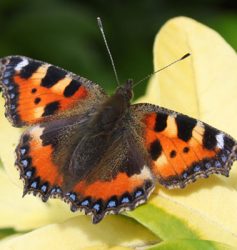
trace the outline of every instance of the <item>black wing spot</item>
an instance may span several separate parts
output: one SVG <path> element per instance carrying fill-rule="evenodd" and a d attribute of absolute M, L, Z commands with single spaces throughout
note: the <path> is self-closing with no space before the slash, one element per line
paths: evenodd
<path fill-rule="evenodd" d="M 50 88 L 56 84 L 57 84 L 58 81 L 64 79 L 67 73 L 67 72 L 61 69 L 59 69 L 54 66 L 50 66 L 47 70 L 47 72 L 45 76 L 42 80 L 41 82 L 41 86 L 48 88 Z"/>
<path fill-rule="evenodd" d="M 203 146 L 207 149 L 212 150 L 216 147 L 217 143 L 216 135 L 219 133 L 214 129 L 206 125 L 205 127 L 205 131 L 203 137 Z"/>
<path fill-rule="evenodd" d="M 36 93 L 37 91 L 36 87 L 35 89 L 34 87 L 31 91 L 31 93 Z"/>
<path fill-rule="evenodd" d="M 187 142 L 192 136 L 192 132 L 194 127 L 196 126 L 197 122 L 196 120 L 187 116 L 179 114 L 176 118 L 176 122 L 178 131 L 178 137 L 184 141 Z"/>
<path fill-rule="evenodd" d="M 183 149 L 183 153 L 188 153 L 190 149 L 188 148 L 190 147 L 184 147 Z"/>
<path fill-rule="evenodd" d="M 166 128 L 167 124 L 167 122 L 168 114 L 162 113 L 157 113 L 155 126 L 154 130 L 157 132 L 161 132 L 162 131 Z"/>
<path fill-rule="evenodd" d="M 150 146 L 150 151 L 149 151 L 151 155 L 152 159 L 153 160 L 155 161 L 160 156 L 162 151 L 162 147 L 159 140 L 156 140 L 152 142 Z"/>
<path fill-rule="evenodd" d="M 227 150 L 232 150 L 232 149 L 235 144 L 234 140 L 230 138 L 227 136 L 225 136 L 224 139 L 224 148 Z"/>
<path fill-rule="evenodd" d="M 42 63 L 34 61 L 30 61 L 29 64 L 22 68 L 19 75 L 20 75 L 21 78 L 27 79 L 31 77 L 37 70 L 42 64 Z"/>
<path fill-rule="evenodd" d="M 69 85 L 65 88 L 64 93 L 63 93 L 65 97 L 70 97 L 74 95 L 80 87 L 81 85 L 82 84 L 78 81 L 74 80 L 72 80 Z"/>
<path fill-rule="evenodd" d="M 173 158 L 176 156 L 176 151 L 174 150 L 173 149 L 170 153 L 170 157 Z"/>
<path fill-rule="evenodd" d="M 59 108 L 60 106 L 59 101 L 54 101 L 56 102 L 52 102 L 46 105 L 44 109 L 44 113 L 41 115 L 44 116 L 53 115 Z"/>
<path fill-rule="evenodd" d="M 22 63 L 22 58 L 20 57 L 11 57 L 9 63 L 10 66 L 15 66 L 19 64 L 21 61 Z M 5 62 L 6 64 L 6 61 Z"/>
<path fill-rule="evenodd" d="M 37 104 L 41 102 L 41 98 L 37 97 L 36 99 L 35 97 L 34 103 Z"/>

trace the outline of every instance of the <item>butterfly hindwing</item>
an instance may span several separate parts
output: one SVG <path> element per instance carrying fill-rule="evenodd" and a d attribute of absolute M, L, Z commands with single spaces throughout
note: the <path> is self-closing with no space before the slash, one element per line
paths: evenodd
<path fill-rule="evenodd" d="M 93 222 L 96 223 L 100 221 L 106 214 L 111 213 L 116 214 L 126 210 L 132 210 L 138 205 L 146 202 L 147 199 L 154 188 L 154 182 L 152 173 L 146 163 L 142 149 L 138 143 L 136 134 L 128 128 L 120 128 L 113 133 L 110 143 L 105 152 L 101 155 L 101 159 L 95 167 L 80 181 L 73 187 L 70 193 L 76 194 L 76 201 L 71 200 L 73 209 L 84 208 L 88 213 L 92 212 L 93 216 Z"/>
<path fill-rule="evenodd" d="M 40 194 L 44 201 L 51 197 L 59 197 L 69 203 L 72 211 L 83 210 L 88 214 L 92 214 L 94 223 L 98 222 L 108 213 L 118 213 L 124 210 L 129 210 L 133 209 L 138 205 L 145 202 L 154 187 L 153 177 L 150 169 L 146 164 L 142 146 L 140 148 L 139 139 L 132 129 L 120 126 L 110 134 L 88 135 L 87 127 L 92 116 L 88 115 L 93 111 L 89 111 L 80 117 L 76 116 L 70 118 L 52 121 L 40 124 L 29 129 L 23 134 L 19 145 L 16 150 L 17 156 L 17 163 L 21 176 L 25 181 L 24 193 Z"/>
<path fill-rule="evenodd" d="M 16 149 L 16 153 L 17 157 L 16 164 L 20 171 L 20 175 L 24 180 L 24 194 L 31 192 L 35 194 L 40 193 L 43 200 L 46 201 L 51 196 L 62 196 L 62 187 L 64 178 L 63 173 L 63 169 L 69 160 L 70 162 L 70 156 L 73 151 L 73 147 L 76 142 L 77 124 L 76 119 L 72 117 L 69 119 L 63 119 L 44 124 L 40 124 L 26 130 L 21 137 L 20 142 Z"/>
<path fill-rule="evenodd" d="M 202 122 L 182 114 L 178 113 L 149 104 L 138 104 L 131 107 L 131 113 L 140 121 L 143 128 L 144 145 L 150 158 L 150 166 L 154 175 L 155 175 L 160 183 L 168 188 L 184 188 L 188 183 L 193 182 L 200 177 L 207 177 L 211 174 L 220 174 L 228 176 L 233 161 L 237 159 L 237 143 L 232 137 Z"/>
<path fill-rule="evenodd" d="M 46 63 L 21 56 L 11 56 L 0 59 L 0 84 L 3 90 L 3 94 L 6 100 L 6 115 L 13 125 L 17 127 L 44 122 L 51 119 L 52 117 L 61 116 L 65 117 L 83 111 L 88 107 L 93 105 L 97 102 L 103 100 L 106 95 L 102 89 L 97 85 L 86 79 L 75 75 L 60 68 Z"/>

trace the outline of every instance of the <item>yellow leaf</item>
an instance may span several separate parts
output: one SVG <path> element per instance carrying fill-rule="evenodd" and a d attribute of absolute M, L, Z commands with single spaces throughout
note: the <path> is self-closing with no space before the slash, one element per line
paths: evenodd
<path fill-rule="evenodd" d="M 100 223 L 96 225 L 92 225 L 90 218 L 85 216 L 79 216 L 60 224 L 53 224 L 40 228 L 28 233 L 19 236 L 11 237 L 0 242 L 0 249 L 8 250 L 12 249 L 17 250 L 39 250 L 46 249 L 63 250 L 68 249 L 72 250 L 85 249 L 96 249 L 100 250 L 111 249 L 117 250 L 128 249 L 153 243 L 158 241 L 157 237 L 156 237 L 146 229 L 131 219 L 120 216 L 112 216 L 108 217 Z"/>
<path fill-rule="evenodd" d="M 9 178 L 6 174 L 3 169 L 0 169 L 0 228 L 13 228 L 17 230 L 27 230 L 48 224 L 58 222 L 62 222 L 68 218 L 76 216 L 76 214 L 70 211 L 67 204 L 59 200 L 52 200 L 47 203 L 43 203 L 38 197 L 30 196 L 28 195 L 22 198 L 22 189 L 15 185 Z"/>
<path fill-rule="evenodd" d="M 192 54 L 190 58 L 178 63 L 154 76 L 150 83 L 146 96 L 140 100 L 151 101 L 156 104 L 184 113 L 202 120 L 212 125 L 237 137 L 237 118 L 236 114 L 237 100 L 237 57 L 235 52 L 224 40 L 221 36 L 211 29 L 189 18 L 181 17 L 172 19 L 166 23 L 158 34 L 155 41 L 154 48 L 154 58 L 155 70 L 167 64 L 188 52 Z M 230 173 L 230 177 L 216 176 L 204 180 L 200 180 L 195 183 L 190 185 L 183 190 L 167 190 L 161 187 L 158 192 L 158 196 L 151 200 L 151 204 L 163 209 L 168 213 L 175 215 L 191 228 L 189 230 L 194 230 L 199 233 L 200 238 L 222 242 L 237 246 L 237 167 L 235 163 Z M 148 222 L 140 215 L 136 217 L 136 210 L 134 216 L 144 224 Z"/>

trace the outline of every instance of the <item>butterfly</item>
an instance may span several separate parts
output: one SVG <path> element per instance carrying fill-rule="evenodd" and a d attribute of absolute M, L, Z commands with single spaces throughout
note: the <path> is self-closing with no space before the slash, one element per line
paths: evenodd
<path fill-rule="evenodd" d="M 92 215 L 93 223 L 98 223 L 108 214 L 118 214 L 125 210 L 132 210 L 137 206 L 146 202 L 157 183 L 169 188 L 183 188 L 200 177 L 207 177 L 211 174 L 220 174 L 228 176 L 232 164 L 237 158 L 237 142 L 230 136 L 200 121 L 168 109 L 147 103 L 130 105 L 133 92 L 133 83 L 130 79 L 123 85 L 118 87 L 112 96 L 108 96 L 100 86 L 87 79 L 52 65 L 22 56 L 11 56 L 0 59 L 0 82 L 5 100 L 6 116 L 14 127 L 27 127 L 21 136 L 19 144 L 16 149 L 16 165 L 24 182 L 24 194 L 31 193 L 38 195 L 46 202 L 49 198 L 60 198 L 70 204 L 71 211 L 83 210 L 87 214 Z"/>

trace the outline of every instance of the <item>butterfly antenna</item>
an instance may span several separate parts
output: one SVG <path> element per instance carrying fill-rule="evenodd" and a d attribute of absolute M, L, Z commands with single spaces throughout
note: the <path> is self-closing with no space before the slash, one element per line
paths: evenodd
<path fill-rule="evenodd" d="M 113 69 L 117 83 L 119 86 L 120 84 L 120 83 L 117 72 L 115 66 L 113 58 L 107 42 L 104 31 L 101 19 L 99 18 L 101 17 L 97 17 L 97 22 L 103 38 L 104 42 L 110 58 Z"/>
<path fill-rule="evenodd" d="M 149 78 L 155 74 L 165 69 L 178 62 L 183 60 L 191 55 L 192 54 L 188 53 L 184 55 L 180 58 L 161 68 L 152 73 L 148 75 L 144 78 L 140 80 L 134 84 L 133 83 L 133 87 L 134 87 L 145 80 Z"/>

